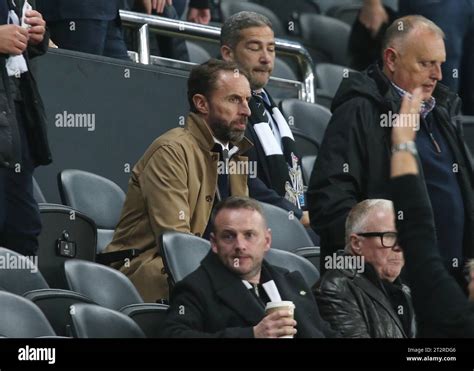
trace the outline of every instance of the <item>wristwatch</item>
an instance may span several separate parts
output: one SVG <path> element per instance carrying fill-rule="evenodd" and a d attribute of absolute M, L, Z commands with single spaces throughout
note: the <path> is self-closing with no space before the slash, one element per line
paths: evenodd
<path fill-rule="evenodd" d="M 414 141 L 410 141 L 406 142 L 398 144 L 392 146 L 392 154 L 394 154 L 396 152 L 403 151 L 407 151 L 411 153 L 415 156 L 417 156 L 418 152 L 417 151 L 416 145 Z"/>

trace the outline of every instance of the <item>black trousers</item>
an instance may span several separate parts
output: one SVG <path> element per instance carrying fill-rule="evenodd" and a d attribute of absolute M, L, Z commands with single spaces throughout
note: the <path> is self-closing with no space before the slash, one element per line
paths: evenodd
<path fill-rule="evenodd" d="M 30 154 L 23 113 L 24 107 L 22 102 L 16 102 L 15 106 L 21 141 L 22 157 L 21 162 L 17 164 L 13 169 L 9 168 L 0 168 L 0 246 L 4 247 L 27 256 L 36 255 L 38 248 L 38 237 L 41 231 L 41 223 L 38 205 L 33 196 L 33 178 L 34 166 Z"/>

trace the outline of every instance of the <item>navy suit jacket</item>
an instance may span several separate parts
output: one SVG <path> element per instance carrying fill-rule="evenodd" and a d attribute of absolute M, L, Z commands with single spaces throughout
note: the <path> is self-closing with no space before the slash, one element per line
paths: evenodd
<path fill-rule="evenodd" d="M 38 11 L 42 14 L 46 21 L 57 21 L 71 19 L 83 19 L 104 20 L 109 21 L 116 18 L 119 8 L 120 0 L 36 0 L 36 6 Z"/>

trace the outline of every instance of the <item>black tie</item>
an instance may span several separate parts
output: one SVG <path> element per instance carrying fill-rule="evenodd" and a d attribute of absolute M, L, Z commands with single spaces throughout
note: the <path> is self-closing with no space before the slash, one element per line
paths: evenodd
<path fill-rule="evenodd" d="M 228 171 L 229 157 L 229 150 L 223 149 L 220 144 L 216 143 L 214 147 L 213 146 L 213 151 L 220 154 L 220 159 L 221 163 L 218 167 L 218 187 L 221 200 L 225 199 L 230 196 L 229 176 Z"/>

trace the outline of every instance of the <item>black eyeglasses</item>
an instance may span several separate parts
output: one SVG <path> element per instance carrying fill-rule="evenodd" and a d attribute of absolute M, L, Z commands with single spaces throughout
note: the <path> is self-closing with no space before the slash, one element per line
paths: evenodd
<path fill-rule="evenodd" d="M 380 237 L 381 242 L 382 246 L 386 248 L 390 248 L 394 249 L 395 246 L 397 246 L 398 240 L 398 234 L 395 232 L 367 232 L 365 233 L 357 233 L 358 236 L 367 237 Z"/>

